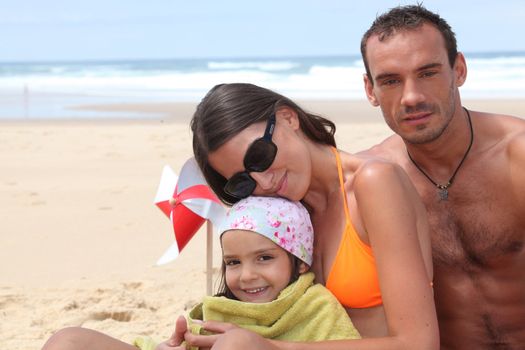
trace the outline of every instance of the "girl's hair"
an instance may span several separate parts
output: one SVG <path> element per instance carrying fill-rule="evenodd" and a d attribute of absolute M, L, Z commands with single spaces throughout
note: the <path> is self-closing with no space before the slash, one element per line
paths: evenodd
<path fill-rule="evenodd" d="M 224 261 L 222 261 L 221 268 L 221 274 L 219 278 L 219 285 L 215 296 L 223 296 L 229 299 L 238 300 L 238 299 L 229 288 L 226 282 L 226 265 Z M 301 263 L 305 264 L 303 261 L 291 253 L 287 252 L 290 262 L 292 266 L 292 271 L 288 285 L 292 284 L 294 282 L 298 279 L 301 274 L 300 271 Z"/>
<path fill-rule="evenodd" d="M 306 112 L 290 99 L 272 91 L 252 84 L 236 83 L 217 85 L 210 90 L 198 105 L 191 121 L 191 127 L 193 134 L 193 149 L 195 158 L 206 180 L 212 189 L 225 204 L 231 205 L 239 200 L 227 194 L 223 188 L 227 180 L 212 168 L 208 161 L 208 155 L 216 150 L 229 140 L 254 123 L 266 121 L 280 107 L 286 106 L 294 110 L 298 116 L 301 130 L 311 141 L 336 147 L 334 135 L 336 127 L 334 123 L 320 116 Z"/>

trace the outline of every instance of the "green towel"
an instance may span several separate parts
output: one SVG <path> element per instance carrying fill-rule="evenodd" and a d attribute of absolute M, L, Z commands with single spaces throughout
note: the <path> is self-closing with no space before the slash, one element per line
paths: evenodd
<path fill-rule="evenodd" d="M 197 323 L 192 323 L 192 320 L 213 320 L 233 323 L 239 326 L 257 333 L 266 338 L 295 341 L 315 341 L 335 339 L 356 339 L 361 337 L 344 309 L 334 296 L 323 286 L 319 284 L 313 284 L 314 274 L 310 272 L 300 276 L 298 280 L 283 290 L 275 301 L 264 303 L 249 303 L 230 299 L 223 297 L 205 297 L 202 303 L 196 306 L 190 313 L 190 326 L 193 333 L 205 334 Z"/>
<path fill-rule="evenodd" d="M 154 350 L 158 344 L 150 337 L 145 336 L 141 336 L 134 339 L 133 344 L 136 347 L 142 350 Z"/>
<path fill-rule="evenodd" d="M 255 332 L 266 338 L 294 341 L 316 341 L 338 339 L 359 339 L 360 335 L 344 309 L 334 296 L 323 286 L 319 284 L 313 284 L 314 274 L 310 272 L 300 276 L 298 280 L 283 290 L 276 300 L 266 303 L 249 303 L 230 299 L 223 297 L 205 297 L 202 303 L 198 305 L 190 312 L 188 321 L 191 331 L 195 334 L 211 334 L 202 328 L 200 324 L 192 322 L 195 320 L 214 320 L 232 323 L 244 328 Z M 141 337 L 136 339 L 134 345 L 143 350 L 153 350 L 156 345 L 151 338 Z M 193 346 L 191 350 L 197 350 Z"/>

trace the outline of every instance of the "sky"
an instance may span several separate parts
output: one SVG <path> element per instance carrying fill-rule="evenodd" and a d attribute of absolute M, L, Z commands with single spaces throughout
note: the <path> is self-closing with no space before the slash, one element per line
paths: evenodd
<path fill-rule="evenodd" d="M 0 62 L 33 61 L 55 61 L 140 59 L 203 58 L 268 57 L 358 55 L 360 38 L 377 15 L 399 4 L 411 4 L 415 1 L 371 0 L 266 0 L 262 1 L 236 0 L 32 0 L 0 0 Z M 426 0 L 423 4 L 446 19 L 456 33 L 460 50 L 466 52 L 525 51 L 525 0 Z"/>

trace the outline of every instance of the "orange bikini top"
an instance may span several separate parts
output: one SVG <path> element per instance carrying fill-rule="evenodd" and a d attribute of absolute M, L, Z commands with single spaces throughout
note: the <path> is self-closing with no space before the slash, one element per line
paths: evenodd
<path fill-rule="evenodd" d="M 352 224 L 349 213 L 344 185 L 341 161 L 337 150 L 333 148 L 336 159 L 341 190 L 344 200 L 344 205 L 346 220 L 346 224 L 336 256 L 330 272 L 327 279 L 326 286 L 345 307 L 354 308 L 366 308 L 376 306 L 382 304 L 382 300 L 374 257 L 370 246 L 362 242 L 356 231 Z"/>

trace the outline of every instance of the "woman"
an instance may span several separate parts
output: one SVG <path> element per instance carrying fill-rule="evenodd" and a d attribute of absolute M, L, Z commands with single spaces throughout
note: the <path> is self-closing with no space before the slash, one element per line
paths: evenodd
<path fill-rule="evenodd" d="M 301 200 L 310 212 L 315 234 L 313 270 L 318 282 L 326 285 L 343 305 L 363 339 L 303 343 L 268 340 L 256 334 L 229 324 L 210 321 L 204 322 L 203 328 L 219 334 L 208 336 L 194 335 L 186 331 L 185 319 L 179 318 L 171 339 L 158 348 L 169 349 L 185 340 L 187 344 L 203 348 L 228 349 L 439 349 L 438 329 L 432 291 L 432 263 L 426 211 L 409 179 L 399 166 L 382 160 L 365 158 L 340 151 L 335 148 L 335 125 L 326 119 L 307 113 L 291 100 L 269 90 L 250 84 L 222 84 L 213 88 L 199 104 L 192 120 L 193 142 L 195 156 L 207 181 L 224 203 L 231 204 L 250 195 L 283 197 L 295 201 Z M 79 328 L 71 328 L 59 332 L 46 343 L 44 349 L 133 349 L 133 347 L 97 332 Z"/>
<path fill-rule="evenodd" d="M 297 201 L 302 200 L 309 210 L 314 227 L 315 239 L 313 270 L 318 281 L 326 285 L 344 306 L 361 335 L 368 339 L 339 341 L 329 343 L 290 343 L 271 341 L 230 325 L 210 322 L 204 327 L 223 334 L 215 337 L 195 336 L 185 333 L 189 344 L 222 348 L 279 349 L 439 349 L 438 329 L 433 299 L 431 250 L 425 209 L 409 179 L 399 166 L 382 160 L 365 158 L 336 150 L 334 137 L 335 125 L 324 118 L 307 113 L 291 100 L 269 90 L 250 84 L 222 84 L 213 88 L 200 103 L 192 120 L 193 146 L 196 159 L 212 189 L 228 205 L 252 194 L 262 196 L 278 196 Z"/>

